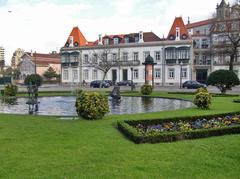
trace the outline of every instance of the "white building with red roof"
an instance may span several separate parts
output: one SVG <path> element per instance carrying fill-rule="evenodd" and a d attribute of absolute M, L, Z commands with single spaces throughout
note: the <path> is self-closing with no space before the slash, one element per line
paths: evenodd
<path fill-rule="evenodd" d="M 167 39 L 162 39 L 152 32 L 145 32 L 122 34 L 99 36 L 98 40 L 91 42 L 86 40 L 86 39 L 78 27 L 74 27 L 69 35 L 65 44 L 61 49 L 60 54 L 61 54 L 62 72 L 62 83 L 81 83 L 85 81 L 89 83 L 94 80 L 102 80 L 103 76 L 103 73 L 90 65 L 94 59 L 94 55 L 101 53 L 103 49 L 109 49 L 110 52 L 107 58 L 113 60 L 118 61 L 117 65 L 112 67 L 107 74 L 106 80 L 111 80 L 114 82 L 118 82 L 124 80 L 133 80 L 134 83 L 141 85 L 145 83 L 145 66 L 141 63 L 145 62 L 146 57 L 149 55 L 154 59 L 155 64 L 153 73 L 155 85 L 179 85 L 180 81 L 183 82 L 192 78 L 192 41 L 189 37 L 188 32 L 181 17 L 176 17 L 170 31 Z"/>

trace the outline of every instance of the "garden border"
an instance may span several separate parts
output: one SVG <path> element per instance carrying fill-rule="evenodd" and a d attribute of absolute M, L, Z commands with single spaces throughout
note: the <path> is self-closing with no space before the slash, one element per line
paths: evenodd
<path fill-rule="evenodd" d="M 183 121 L 193 121 L 197 119 L 202 118 L 208 119 L 216 117 L 222 117 L 230 115 L 240 115 L 240 112 L 232 112 L 230 113 L 225 113 L 209 115 L 192 116 L 188 117 L 184 117 L 168 118 L 164 119 L 142 120 L 133 120 L 117 121 L 117 128 L 128 138 L 134 142 L 138 144 L 143 143 L 152 143 L 167 142 L 171 142 L 180 140 L 193 139 L 204 138 L 214 136 L 220 136 L 228 134 L 240 134 L 240 126 L 223 127 L 219 128 L 203 129 L 199 129 L 191 131 L 186 131 L 178 132 L 180 131 L 172 132 L 167 132 L 157 133 L 154 135 L 145 135 L 137 130 L 133 125 L 139 124 L 155 125 L 163 122 L 176 121 L 182 120 Z"/>

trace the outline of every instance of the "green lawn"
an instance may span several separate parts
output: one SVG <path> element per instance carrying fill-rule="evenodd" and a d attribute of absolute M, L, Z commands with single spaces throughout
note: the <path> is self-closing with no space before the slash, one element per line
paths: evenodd
<path fill-rule="evenodd" d="M 64 121 L 54 117 L 50 117 L 15 115 L 6 115 L 0 114 L 0 162 L 1 160 L 0 175 L 1 178 L 66 178 L 70 179 L 75 178 L 239 178 L 240 174 L 240 135 L 232 135 L 193 140 L 189 140 L 171 143 L 147 144 L 136 145 L 124 137 L 115 127 L 116 120 L 133 119 L 145 119 L 208 114 L 237 111 L 240 111 L 240 104 L 232 102 L 233 97 L 216 97 L 210 110 L 199 110 L 195 108 L 178 111 L 172 111 L 130 115 L 107 116 L 104 120 L 94 121 L 78 120 Z M 181 97 L 179 98 L 191 99 L 192 95 L 172 95 L 165 93 L 154 93 L 153 96 Z"/>

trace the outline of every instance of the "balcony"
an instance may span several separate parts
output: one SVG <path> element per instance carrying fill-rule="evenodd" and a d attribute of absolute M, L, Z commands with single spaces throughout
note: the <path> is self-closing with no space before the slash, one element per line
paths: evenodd
<path fill-rule="evenodd" d="M 140 61 L 138 60 L 131 60 L 127 61 L 123 61 L 113 62 L 113 66 L 139 66 L 140 65 Z"/>
<path fill-rule="evenodd" d="M 71 67 L 77 67 L 79 64 L 79 62 L 71 62 Z"/>
<path fill-rule="evenodd" d="M 189 63 L 189 59 L 177 59 L 179 60 L 175 59 L 166 59 L 166 64 L 169 65 L 176 65 L 180 63 L 181 62 L 184 64 L 188 64 Z"/>
<path fill-rule="evenodd" d="M 69 67 L 70 65 L 71 64 L 67 62 L 63 62 L 62 65 L 62 67 Z"/>

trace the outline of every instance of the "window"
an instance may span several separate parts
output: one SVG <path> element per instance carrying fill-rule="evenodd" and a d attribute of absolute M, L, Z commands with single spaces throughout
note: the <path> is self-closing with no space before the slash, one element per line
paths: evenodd
<path fill-rule="evenodd" d="M 138 61 L 139 59 L 139 57 L 138 52 L 134 52 L 133 55 L 133 59 L 134 61 Z"/>
<path fill-rule="evenodd" d="M 138 69 L 134 69 L 133 72 L 133 77 L 134 79 L 138 79 L 139 77 L 139 73 Z"/>
<path fill-rule="evenodd" d="M 176 53 L 175 49 L 171 49 L 173 50 L 166 50 L 166 59 L 176 59 Z"/>
<path fill-rule="evenodd" d="M 176 38 L 179 38 L 180 34 L 180 28 L 178 27 L 176 27 Z"/>
<path fill-rule="evenodd" d="M 97 54 L 94 54 L 93 56 L 92 63 L 96 64 L 98 60 L 98 58 Z"/>
<path fill-rule="evenodd" d="M 86 68 L 83 72 L 83 76 L 84 80 L 88 80 L 89 76 L 88 70 Z"/>
<path fill-rule="evenodd" d="M 104 40 L 104 44 L 107 45 L 109 44 L 109 39 L 107 38 L 105 39 Z"/>
<path fill-rule="evenodd" d="M 84 56 L 84 63 L 88 63 L 88 55 L 86 53 Z"/>
<path fill-rule="evenodd" d="M 124 40 L 125 43 L 129 43 L 129 37 L 125 37 Z"/>
<path fill-rule="evenodd" d="M 95 81 L 98 77 L 98 74 L 96 69 L 94 69 L 93 72 L 93 78 Z"/>
<path fill-rule="evenodd" d="M 182 68 L 182 78 L 187 78 L 187 68 Z"/>
<path fill-rule="evenodd" d="M 174 78 L 175 76 L 174 69 L 172 68 L 169 69 L 168 77 L 170 78 Z"/>
<path fill-rule="evenodd" d="M 117 38 L 118 37 L 114 38 L 114 44 L 118 44 L 119 43 L 119 39 Z"/>
<path fill-rule="evenodd" d="M 78 70 L 77 69 L 73 69 L 73 80 L 78 80 Z"/>
<path fill-rule="evenodd" d="M 160 79 L 161 77 L 161 69 L 157 68 L 159 69 L 155 69 L 155 77 L 156 79 Z"/>
<path fill-rule="evenodd" d="M 143 58 L 144 62 L 145 60 L 146 59 L 149 54 L 150 56 L 150 52 L 149 51 L 145 51 L 144 53 L 143 51 L 143 56 L 144 60 Z"/>
<path fill-rule="evenodd" d="M 63 78 L 64 80 L 68 80 L 69 76 L 68 78 L 68 69 L 64 69 L 63 72 Z"/>
<path fill-rule="evenodd" d="M 75 55 L 73 57 L 73 62 L 78 62 L 78 57 L 79 56 Z"/>
<path fill-rule="evenodd" d="M 139 36 L 135 36 L 135 42 L 139 42 Z"/>
<path fill-rule="evenodd" d="M 156 61 L 160 61 L 161 57 L 160 56 L 160 52 L 155 52 L 155 59 Z"/>
<path fill-rule="evenodd" d="M 117 61 L 117 54 L 115 53 L 112 54 L 112 59 L 113 61 Z"/>
<path fill-rule="evenodd" d="M 178 50 L 178 59 L 189 59 L 190 57 L 189 50 L 183 49 L 185 50 L 182 49 L 180 50 Z"/>
<path fill-rule="evenodd" d="M 123 54 L 123 61 L 128 61 L 128 54 L 129 53 L 125 52 Z"/>

